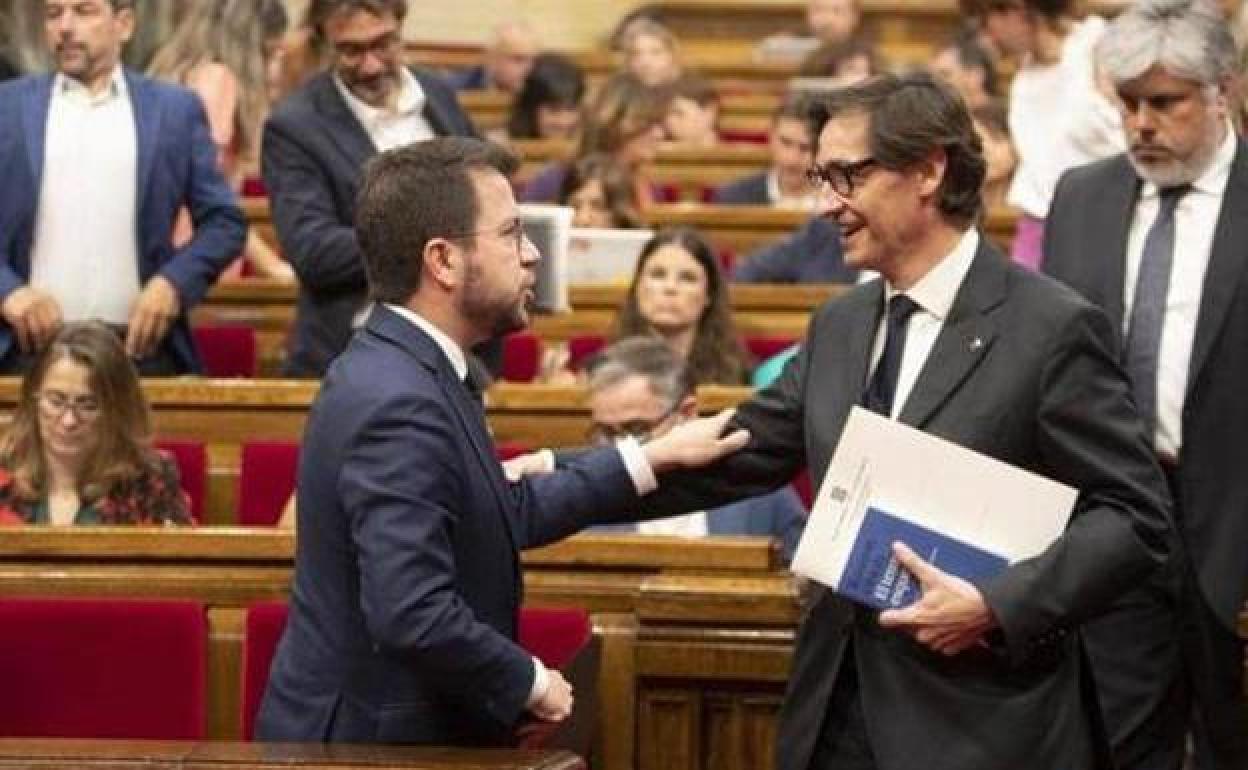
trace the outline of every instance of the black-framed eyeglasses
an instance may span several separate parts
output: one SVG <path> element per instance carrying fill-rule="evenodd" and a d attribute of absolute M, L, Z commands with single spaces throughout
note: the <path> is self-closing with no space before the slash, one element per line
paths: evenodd
<path fill-rule="evenodd" d="M 37 397 L 38 405 L 43 414 L 50 419 L 57 420 L 61 419 L 67 411 L 73 413 L 76 420 L 80 422 L 90 422 L 97 418 L 101 411 L 100 401 L 94 396 L 71 396 L 59 391 L 50 390 L 38 392 Z"/>
<path fill-rule="evenodd" d="M 682 402 L 678 401 L 661 415 L 652 419 L 635 419 L 613 424 L 594 422 L 590 427 L 587 437 L 589 443 L 598 445 L 612 443 L 622 438 L 631 437 L 641 442 L 646 441 L 653 437 L 655 430 L 679 410 Z"/>
<path fill-rule="evenodd" d="M 847 198 L 853 195 L 855 185 L 863 177 L 864 172 L 879 164 L 873 157 L 869 156 L 857 161 L 849 162 L 829 161 L 821 166 L 817 165 L 806 170 L 806 178 L 813 188 L 821 190 L 826 186 L 840 198 Z"/>
<path fill-rule="evenodd" d="M 447 239 L 460 239 L 473 238 L 484 235 L 491 235 L 512 240 L 517 254 L 522 253 L 527 239 L 527 232 L 521 219 L 516 218 L 499 230 L 487 229 L 447 235 Z"/>

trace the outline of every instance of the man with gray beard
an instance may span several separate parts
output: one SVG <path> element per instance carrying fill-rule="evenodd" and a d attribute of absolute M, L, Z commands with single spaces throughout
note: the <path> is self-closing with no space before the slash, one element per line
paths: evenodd
<path fill-rule="evenodd" d="M 1236 136 L 1229 118 L 1229 90 L 1237 58 L 1231 35 L 1215 4 L 1199 0 L 1140 0 L 1112 22 L 1097 51 L 1100 65 L 1118 91 L 1129 152 L 1070 171 L 1058 186 L 1046 228 L 1043 269 L 1107 309 L 1123 334 L 1122 358 L 1153 446 L 1168 476 L 1183 559 L 1175 559 L 1165 575 L 1129 595 L 1086 632 L 1106 722 L 1119 766 L 1127 770 L 1181 767 L 1187 731 L 1191 730 L 1197 769 L 1248 767 L 1248 714 L 1243 695 L 1244 644 L 1235 629 L 1248 592 L 1248 481 L 1237 447 L 1248 435 L 1248 149 Z"/>

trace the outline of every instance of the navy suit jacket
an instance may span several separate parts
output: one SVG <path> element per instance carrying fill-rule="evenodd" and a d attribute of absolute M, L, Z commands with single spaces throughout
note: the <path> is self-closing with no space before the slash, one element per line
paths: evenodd
<path fill-rule="evenodd" d="M 257 736 L 266 740 L 475 745 L 501 745 L 510 742 L 533 683 L 533 660 L 514 640 L 523 587 L 518 550 L 551 542 L 591 524 L 613 522 L 639 506 L 633 483 L 614 448 L 589 453 L 563 471 L 514 483 L 505 482 L 479 403 L 474 400 L 432 338 L 385 306 L 375 308 L 367 324 L 330 368 L 308 418 L 298 469 L 298 541 L 289 620 L 275 656 L 268 686 L 258 717 Z"/>
<path fill-rule="evenodd" d="M 198 372 L 198 362 L 186 315 L 203 297 L 224 268 L 242 251 L 247 225 L 234 193 L 218 168 L 217 154 L 200 100 L 188 90 L 128 72 L 125 76 L 135 119 L 137 146 L 137 240 L 141 286 L 158 273 L 168 279 L 178 292 L 182 313 L 163 342 L 184 372 Z M 0 166 L 7 178 L 0 188 L 0 301 L 28 282 L 31 274 L 31 256 L 43 169 L 45 130 L 54 76 L 41 73 L 0 84 Z M 172 232 L 179 210 L 188 208 L 194 225 L 194 238 L 179 250 L 172 246 Z M 0 321 L 0 358 L 16 344 L 10 327 Z"/>
<path fill-rule="evenodd" d="M 345 348 L 352 331 L 352 320 L 365 302 L 367 286 L 365 270 L 354 229 L 355 201 L 364 165 L 378 150 L 339 92 L 329 72 L 320 73 L 278 106 L 265 125 L 261 168 L 271 200 L 273 221 L 282 250 L 301 282 L 286 371 L 287 376 L 318 377 L 324 374 L 330 361 Z M 437 135 L 474 136 L 474 128 L 445 83 L 433 73 L 412 69 L 427 98 L 423 114 Z"/>
<path fill-rule="evenodd" d="M 712 202 L 716 204 L 743 205 L 770 205 L 772 201 L 769 196 L 767 186 L 768 171 L 762 171 L 741 178 L 715 189 L 712 196 Z"/>
<path fill-rule="evenodd" d="M 844 262 L 839 228 L 833 219 L 817 216 L 811 218 L 802 228 L 782 241 L 757 251 L 738 261 L 734 269 L 733 281 L 743 283 L 855 283 L 859 273 Z"/>

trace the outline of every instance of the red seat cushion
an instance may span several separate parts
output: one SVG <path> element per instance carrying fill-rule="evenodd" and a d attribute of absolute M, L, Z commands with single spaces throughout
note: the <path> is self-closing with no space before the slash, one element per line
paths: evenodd
<path fill-rule="evenodd" d="M 745 338 L 745 345 L 750 354 L 760 363 L 787 349 L 797 342 L 796 338 L 788 336 L 762 336 L 750 335 Z"/>
<path fill-rule="evenodd" d="M 541 364 L 542 346 L 540 338 L 532 332 L 525 331 L 509 334 L 504 338 L 501 378 L 510 382 L 532 382 L 539 373 Z"/>
<path fill-rule="evenodd" d="M 254 329 L 243 326 L 198 326 L 193 329 L 194 340 L 200 356 L 204 372 L 207 376 L 225 378 L 234 377 L 255 378 L 257 368 L 256 337 Z"/>
<path fill-rule="evenodd" d="M 286 602 L 257 602 L 247 609 L 243 647 L 241 697 L 241 732 L 243 739 L 249 741 L 254 738 L 254 723 L 268 680 L 272 660 L 287 621 L 288 609 Z"/>
<path fill-rule="evenodd" d="M 519 642 L 524 649 L 541 660 L 546 667 L 558 669 L 572 660 L 578 652 L 588 644 L 592 637 L 593 630 L 589 614 L 583 608 L 555 608 L 525 607 L 520 610 L 518 632 Z"/>
<path fill-rule="evenodd" d="M 588 359 L 606 346 L 606 338 L 601 335 L 588 334 L 572 336 L 568 341 L 568 367 L 575 371 L 580 370 L 586 364 Z"/>
<path fill-rule="evenodd" d="M 155 442 L 156 448 L 169 454 L 177 466 L 181 488 L 185 491 L 189 500 L 191 515 L 196 523 L 202 522 L 206 491 L 206 472 L 207 463 L 205 446 L 201 441 L 161 439 Z"/>
<path fill-rule="evenodd" d="M 299 445 L 292 442 L 248 442 L 242 446 L 241 453 L 238 498 L 238 523 L 242 526 L 274 526 L 295 488 Z"/>
<path fill-rule="evenodd" d="M 509 460 L 517 456 L 533 451 L 532 446 L 525 442 L 513 441 L 499 443 L 495 445 L 495 452 L 498 459 L 502 462 Z"/>
<path fill-rule="evenodd" d="M 105 739 L 202 740 L 205 736 L 207 627 L 203 606 L 196 602 L 93 599 L 0 598 L 0 735 Z"/>
<path fill-rule="evenodd" d="M 802 502 L 808 511 L 812 509 L 814 493 L 813 485 L 808 468 L 803 468 L 801 472 L 793 479 L 792 484 Z"/>

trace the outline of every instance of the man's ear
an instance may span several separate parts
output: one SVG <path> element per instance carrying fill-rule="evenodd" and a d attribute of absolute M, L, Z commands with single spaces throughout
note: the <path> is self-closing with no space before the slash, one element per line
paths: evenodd
<path fill-rule="evenodd" d="M 916 165 L 916 172 L 919 176 L 920 186 L 920 193 L 923 198 L 928 199 L 938 195 L 947 167 L 948 156 L 943 147 L 936 147 L 929 151 L 926 157 Z"/>
<path fill-rule="evenodd" d="M 448 290 L 458 285 L 461 280 L 460 275 L 463 256 L 461 251 L 453 241 L 441 238 L 432 238 L 426 243 L 422 256 L 422 268 L 424 276 L 432 280 L 440 286 Z"/>
<path fill-rule="evenodd" d="M 116 13 L 116 22 L 120 27 L 120 39 L 122 46 L 130 42 L 135 31 L 136 23 L 135 11 L 133 7 L 119 9 Z"/>
<path fill-rule="evenodd" d="M 676 411 L 683 419 L 692 419 L 697 417 L 697 402 L 696 395 L 690 394 L 682 399 Z"/>

